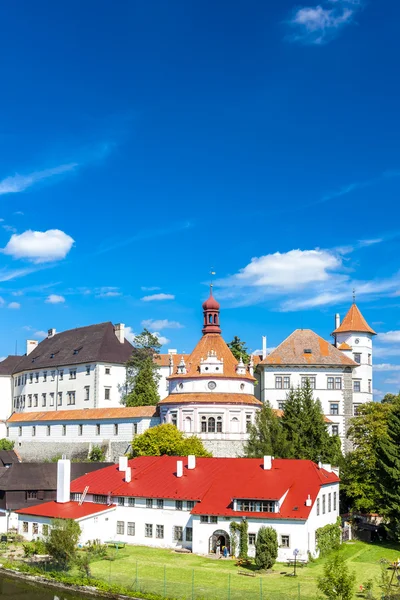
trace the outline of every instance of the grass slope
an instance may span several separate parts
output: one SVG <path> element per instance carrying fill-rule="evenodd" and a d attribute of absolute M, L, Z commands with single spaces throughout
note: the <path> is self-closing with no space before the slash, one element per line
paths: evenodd
<path fill-rule="evenodd" d="M 210 600 L 218 599 L 235 600 L 314 600 L 317 596 L 317 577 L 322 574 L 325 558 L 299 569 L 297 578 L 283 576 L 282 572 L 291 573 L 293 569 L 282 564 L 275 565 L 271 573 L 261 575 L 256 571 L 256 577 L 247 577 L 238 574 L 239 568 L 235 566 L 235 560 L 221 560 L 189 554 L 179 554 L 169 550 L 162 550 L 139 546 L 129 546 L 110 553 L 115 554 L 115 561 L 99 560 L 91 564 L 92 575 L 97 578 L 128 587 L 134 586 L 140 590 L 175 598 Z M 381 569 L 380 560 L 385 559 L 392 562 L 400 557 L 400 547 L 377 545 L 360 542 L 344 543 L 340 551 L 345 557 L 351 569 L 356 572 L 355 598 L 360 585 L 373 578 L 376 596 L 378 597 Z M 195 592 L 192 597 L 192 585 Z"/>

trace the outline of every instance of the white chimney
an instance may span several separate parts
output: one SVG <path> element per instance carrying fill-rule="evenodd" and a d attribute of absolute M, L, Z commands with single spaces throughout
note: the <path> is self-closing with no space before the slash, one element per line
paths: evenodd
<path fill-rule="evenodd" d="M 267 338 L 266 336 L 262 336 L 262 359 L 264 360 L 267 356 Z"/>
<path fill-rule="evenodd" d="M 339 313 L 336 313 L 335 316 L 335 329 L 339 328 L 340 324 L 340 317 Z"/>
<path fill-rule="evenodd" d="M 305 504 L 307 507 L 311 507 L 312 505 L 312 501 L 310 496 L 308 493 L 308 496 L 306 500 Z"/>
<path fill-rule="evenodd" d="M 191 470 L 195 469 L 196 465 L 196 459 L 195 455 L 188 455 L 188 469 Z"/>
<path fill-rule="evenodd" d="M 50 338 L 54 337 L 56 333 L 56 329 L 54 328 L 52 328 L 48 330 L 48 333 L 47 337 Z"/>
<path fill-rule="evenodd" d="M 328 472 L 332 472 L 332 468 L 331 464 L 327 463 L 323 463 L 322 466 L 322 468 Z"/>
<path fill-rule="evenodd" d="M 321 469 L 322 467 L 322 463 L 320 460 L 318 463 L 318 468 Z"/>
<path fill-rule="evenodd" d="M 264 461 L 263 466 L 264 470 L 271 470 L 272 468 L 272 456 L 264 456 Z"/>
<path fill-rule="evenodd" d="M 119 457 L 119 471 L 124 472 L 127 470 L 128 466 L 128 459 L 126 456 L 123 456 Z"/>
<path fill-rule="evenodd" d="M 125 326 L 123 323 L 119 323 L 114 326 L 115 335 L 121 344 L 124 344 L 125 340 L 125 336 L 124 334 L 125 330 Z"/>
<path fill-rule="evenodd" d="M 131 467 L 127 467 L 125 471 L 125 481 L 126 483 L 130 483 L 131 481 Z"/>
<path fill-rule="evenodd" d="M 38 345 L 38 341 L 34 340 L 27 340 L 26 343 L 26 355 L 29 355 Z"/>
<path fill-rule="evenodd" d="M 172 355 L 176 355 L 177 353 L 177 349 L 168 349 L 168 354 Z"/>
<path fill-rule="evenodd" d="M 70 487 L 71 469 L 71 465 L 70 460 L 63 457 L 61 460 L 58 460 L 57 467 L 57 503 L 66 503 L 70 501 Z"/>
<path fill-rule="evenodd" d="M 179 477 L 179 478 L 183 476 L 183 461 L 177 461 L 177 477 Z"/>

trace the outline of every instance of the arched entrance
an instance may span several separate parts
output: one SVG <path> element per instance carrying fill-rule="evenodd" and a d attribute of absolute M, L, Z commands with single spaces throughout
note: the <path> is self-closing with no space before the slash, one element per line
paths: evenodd
<path fill-rule="evenodd" d="M 229 535 L 226 531 L 222 530 L 216 530 L 209 539 L 209 553 L 216 553 L 217 548 L 218 544 L 222 553 L 223 546 L 227 547 L 230 553 L 230 539 Z"/>

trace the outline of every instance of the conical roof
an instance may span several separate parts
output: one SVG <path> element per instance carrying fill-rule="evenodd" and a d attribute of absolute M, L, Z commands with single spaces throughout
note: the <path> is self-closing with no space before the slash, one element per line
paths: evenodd
<path fill-rule="evenodd" d="M 369 333 L 376 336 L 376 332 L 370 327 L 366 321 L 355 303 L 353 303 L 343 320 L 339 327 L 334 330 L 332 334 L 352 332 L 356 332 Z"/>

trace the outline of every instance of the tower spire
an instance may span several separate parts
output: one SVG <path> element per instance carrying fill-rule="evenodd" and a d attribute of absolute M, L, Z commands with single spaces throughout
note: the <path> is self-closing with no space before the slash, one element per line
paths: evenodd
<path fill-rule="evenodd" d="M 210 282 L 210 294 L 208 299 L 202 304 L 204 318 L 202 331 L 204 335 L 210 333 L 221 333 L 220 322 L 220 306 L 213 296 L 213 286 Z"/>
<path fill-rule="evenodd" d="M 354 287 L 353 289 L 353 304 L 355 304 L 356 300 L 356 291 Z"/>

